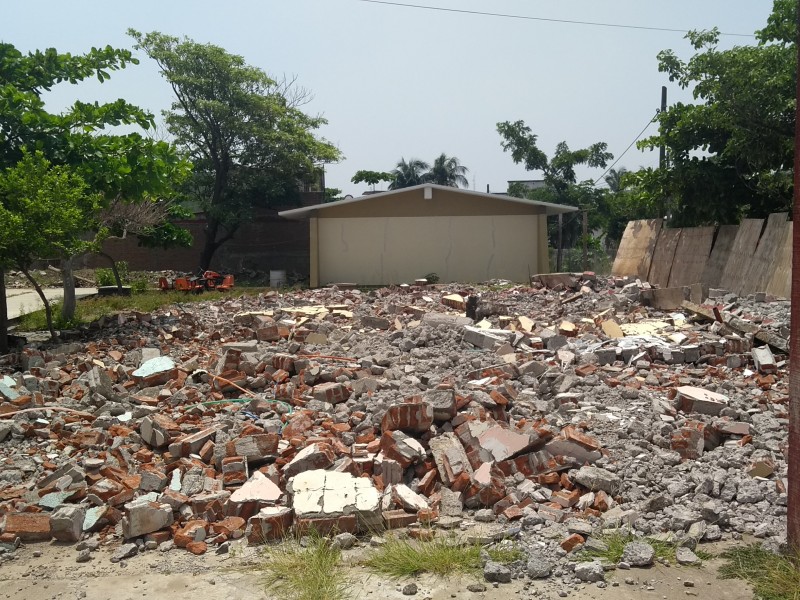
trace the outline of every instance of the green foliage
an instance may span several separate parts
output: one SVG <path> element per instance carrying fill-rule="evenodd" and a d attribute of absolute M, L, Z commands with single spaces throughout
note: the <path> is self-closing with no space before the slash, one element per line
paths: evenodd
<path fill-rule="evenodd" d="M 428 284 L 435 284 L 439 282 L 440 278 L 437 273 L 433 272 L 426 275 L 425 274 L 425 278 Z"/>
<path fill-rule="evenodd" d="M 150 288 L 149 282 L 146 277 L 141 276 L 130 280 L 130 286 L 133 294 L 142 294 L 147 292 Z"/>
<path fill-rule="evenodd" d="M 796 25 L 796 2 L 776 0 L 766 27 L 756 33 L 757 44 L 722 50 L 717 49 L 719 34 L 717 30 L 690 33 L 686 36 L 696 52 L 688 61 L 682 61 L 671 49 L 659 53 L 659 70 L 683 88 L 692 88 L 694 104 L 676 103 L 659 115 L 659 133 L 638 143 L 639 147 L 652 149 L 666 145 L 668 160 L 667 168 L 642 170 L 638 175 L 636 186 L 643 201 L 657 203 L 677 226 L 737 222 L 742 216 L 763 217 L 772 212 L 786 210 L 791 206 L 796 69 L 795 35 Z"/>
<path fill-rule="evenodd" d="M 326 538 L 311 535 L 309 546 L 303 548 L 296 541 L 288 540 L 277 546 L 269 547 L 266 552 L 261 567 L 265 586 L 270 593 L 291 600 L 344 600 L 351 597 L 348 580 L 341 565 L 341 551 L 332 546 Z"/>
<path fill-rule="evenodd" d="M 94 271 L 96 286 L 117 286 L 112 268 L 99 268 Z M 129 283 L 129 269 L 127 261 L 117 261 L 115 264 L 118 273 L 123 284 Z"/>
<path fill-rule="evenodd" d="M 16 327 L 17 331 L 29 332 L 40 331 L 47 331 L 49 328 L 45 311 L 44 309 L 27 313 L 23 313 L 16 322 Z M 83 323 L 79 315 L 66 319 L 61 313 L 60 306 L 61 302 L 55 301 L 50 304 L 54 315 L 52 319 L 54 328 L 60 330 L 75 329 Z"/>
<path fill-rule="evenodd" d="M 609 534 L 601 536 L 600 540 L 606 545 L 606 550 L 592 549 L 587 549 L 579 551 L 577 558 L 582 561 L 589 561 L 597 559 L 601 559 L 613 564 L 620 562 L 626 545 L 631 542 L 644 541 L 653 547 L 657 559 L 664 560 L 670 563 L 674 563 L 677 543 L 664 542 L 646 538 L 638 538 L 628 529 L 617 529 Z"/>
<path fill-rule="evenodd" d="M 408 161 L 401 157 L 392 173 L 377 173 L 369 171 L 364 172 L 360 171 L 356 174 L 364 173 L 378 175 L 382 181 L 390 181 L 389 189 L 393 190 L 428 183 L 452 187 L 468 187 L 469 182 L 466 175 L 470 170 L 461 164 L 458 158 L 454 156 L 448 156 L 443 152 L 430 164 L 424 161 L 412 158 Z"/>
<path fill-rule="evenodd" d="M 430 168 L 423 178 L 425 182 L 452 187 L 468 187 L 469 182 L 466 176 L 468 172 L 468 168 L 462 165 L 457 157 L 453 156 L 449 157 L 444 152 L 435 159 Z"/>
<path fill-rule="evenodd" d="M 796 554 L 792 555 L 780 556 L 765 550 L 755 545 L 734 548 L 722 554 L 722 558 L 726 559 L 726 564 L 721 567 L 719 572 L 722 579 L 743 579 L 753 586 L 756 597 L 762 600 L 800 600 L 800 556 Z"/>
<path fill-rule="evenodd" d="M 286 82 L 275 81 L 260 69 L 246 64 L 242 57 L 228 53 L 220 47 L 153 32 L 146 34 L 128 30 L 139 48 L 155 61 L 177 97 L 170 110 L 165 112 L 166 125 L 178 144 L 194 163 L 193 175 L 186 188 L 187 196 L 201 204 L 207 216 L 206 243 L 201 266 L 207 267 L 216 249 L 231 237 L 242 223 L 251 217 L 253 208 L 271 206 L 298 201 L 298 184 L 315 174 L 315 164 L 340 160 L 340 152 L 331 144 L 314 136 L 314 131 L 327 122 L 322 117 L 305 115 L 298 107 L 305 99 L 305 93 Z"/>
<path fill-rule="evenodd" d="M 365 183 L 371 185 L 374 189 L 377 184 L 381 182 L 390 182 L 394 181 L 394 176 L 390 173 L 365 170 L 358 170 L 350 181 L 355 184 L 360 183 Z"/>
<path fill-rule="evenodd" d="M 550 159 L 538 146 L 537 137 L 523 121 L 497 123 L 497 129 L 503 140 L 501 144 L 504 150 L 510 153 L 515 163 L 523 163 L 526 169 L 543 171 L 545 188 L 531 190 L 520 185 L 512 186 L 508 194 L 535 200 L 573 206 L 589 212 L 589 230 L 601 229 L 606 230 L 607 224 L 606 191 L 596 189 L 592 181 L 577 182 L 575 167 L 583 164 L 595 168 L 604 168 L 613 155 L 607 151 L 607 143 L 599 142 L 583 149 L 570 150 L 566 142 L 559 143 Z M 580 213 L 569 213 L 564 216 L 563 247 L 574 247 L 581 233 L 582 229 Z M 549 235 L 551 245 L 557 245 L 557 224 L 550 222 Z"/>
<path fill-rule="evenodd" d="M 62 166 L 53 166 L 39 151 L 34 154 L 24 153 L 19 163 L 0 174 L 0 265 L 13 265 L 22 270 L 29 270 L 35 260 L 45 258 L 58 258 L 72 256 L 92 248 L 94 243 L 85 240 L 81 234 L 86 230 L 87 223 L 91 223 L 100 204 L 100 196 L 88 193 L 85 181 L 70 168 Z"/>
<path fill-rule="evenodd" d="M 425 172 L 431 167 L 428 163 L 419 159 L 411 158 L 408 162 L 402 157 L 392 172 L 391 171 L 392 180 L 389 186 L 390 190 L 402 189 L 407 187 L 411 187 L 425 182 Z"/>
<path fill-rule="evenodd" d="M 450 537 L 438 536 L 429 541 L 416 541 L 389 536 L 386 541 L 366 562 L 366 566 L 374 572 L 396 578 L 415 576 L 422 573 L 430 573 L 440 576 L 446 576 L 457 573 L 476 573 L 481 567 L 481 552 L 484 548 L 477 544 L 463 544 Z M 502 545 L 488 548 L 487 552 L 493 560 L 503 563 L 513 562 L 524 558 L 524 552 L 516 546 L 502 543 Z"/>
<path fill-rule="evenodd" d="M 329 202 L 333 202 L 341 199 L 342 190 L 337 188 L 325 188 L 324 193 L 324 202 L 328 203 Z"/>

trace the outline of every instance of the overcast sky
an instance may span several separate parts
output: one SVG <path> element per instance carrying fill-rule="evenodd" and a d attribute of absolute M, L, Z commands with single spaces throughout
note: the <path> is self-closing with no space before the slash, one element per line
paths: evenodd
<path fill-rule="evenodd" d="M 670 102 L 692 99 L 658 71 L 656 53 L 669 47 L 686 59 L 693 53 L 682 33 L 594 26 L 428 10 L 350 0 L 179 1 L 93 2 L 78 0 L 4 0 L 0 22 L 0 38 L 24 51 L 49 47 L 80 54 L 93 46 L 132 47 L 132 40 L 124 33 L 129 26 L 144 32 L 155 30 L 216 44 L 274 75 L 291 74 L 315 95 L 306 111 L 323 114 L 329 122 L 320 133 L 340 148 L 346 160 L 327 167 L 327 185 L 357 196 L 368 186 L 349 183 L 358 169 L 391 170 L 400 157 L 431 160 L 441 152 L 457 156 L 468 169 L 471 189 L 505 191 L 507 180 L 537 178 L 540 174 L 527 172 L 502 151 L 496 122 L 523 119 L 539 137 L 540 148 L 549 155 L 562 139 L 575 149 L 601 140 L 618 157 L 652 118 L 659 105 L 661 85 L 668 85 Z M 547 19 L 585 21 L 687 30 L 717 27 L 724 32 L 750 34 L 764 25 L 772 7 L 772 0 L 610 0 L 602 3 L 595 0 L 397 0 L 401 3 L 509 14 Z M 171 103 L 171 91 L 150 60 L 141 55 L 141 64 L 113 74 L 109 82 L 57 86 L 48 99 L 50 108 L 61 109 L 76 99 L 105 101 L 122 97 L 159 115 Z M 657 152 L 640 152 L 634 148 L 617 164 L 631 169 L 657 164 Z M 722 37 L 721 47 L 754 43 L 753 37 Z M 603 171 L 589 169 L 579 172 L 580 178 L 598 178 Z"/>

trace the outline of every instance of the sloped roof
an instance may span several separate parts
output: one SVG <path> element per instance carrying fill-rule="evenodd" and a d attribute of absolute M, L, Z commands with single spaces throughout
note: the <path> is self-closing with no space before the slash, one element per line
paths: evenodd
<path fill-rule="evenodd" d="M 421 190 L 425 188 L 439 189 L 451 193 L 456 193 L 468 196 L 479 197 L 493 201 L 506 202 L 520 204 L 526 206 L 543 208 L 546 215 L 553 215 L 578 211 L 578 208 L 570 206 L 530 200 L 499 194 L 494 194 L 450 187 L 434 184 L 423 184 L 415 186 L 387 191 L 353 198 L 282 211 L 277 214 L 282 217 L 289 219 L 301 219 L 309 217 L 316 211 L 324 209 L 346 205 L 372 201 L 389 196 L 408 192 L 414 190 Z"/>

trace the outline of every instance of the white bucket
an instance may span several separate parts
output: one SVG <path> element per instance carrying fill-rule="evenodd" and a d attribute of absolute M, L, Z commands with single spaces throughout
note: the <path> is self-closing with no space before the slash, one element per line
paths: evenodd
<path fill-rule="evenodd" d="M 278 288 L 286 285 L 286 270 L 270 270 L 270 288 Z"/>

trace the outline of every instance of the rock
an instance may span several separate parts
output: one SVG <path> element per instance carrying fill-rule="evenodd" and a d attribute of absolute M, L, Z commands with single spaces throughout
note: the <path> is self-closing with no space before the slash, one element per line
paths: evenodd
<path fill-rule="evenodd" d="M 120 546 L 114 553 L 110 559 L 112 563 L 116 563 L 120 561 L 138 555 L 138 546 L 134 543 L 128 543 Z"/>
<path fill-rule="evenodd" d="M 59 541 L 66 542 L 76 542 L 80 540 L 82 534 L 85 515 L 85 510 L 82 506 L 72 505 L 60 505 L 52 514 L 50 520 L 51 533 L 52 537 Z"/>
<path fill-rule="evenodd" d="M 472 583 L 467 586 L 467 590 L 474 593 L 481 593 L 485 592 L 487 588 L 486 587 L 483 583 Z"/>
<path fill-rule="evenodd" d="M 336 543 L 340 549 L 345 550 L 350 549 L 355 546 L 357 540 L 356 536 L 350 533 L 342 533 L 334 536 L 334 543 Z"/>
<path fill-rule="evenodd" d="M 764 499 L 764 493 L 758 481 L 753 479 L 744 479 L 739 482 L 736 498 L 739 503 L 744 504 L 754 504 Z"/>
<path fill-rule="evenodd" d="M 91 561 L 91 555 L 90 550 L 86 549 L 82 549 L 84 550 L 79 551 L 75 561 L 78 563 L 85 563 Z"/>
<path fill-rule="evenodd" d="M 644 542 L 630 542 L 625 545 L 622 557 L 622 561 L 627 563 L 634 567 L 639 567 L 652 565 L 655 557 L 655 550 L 651 545 Z"/>
<path fill-rule="evenodd" d="M 596 561 L 579 563 L 575 566 L 575 575 L 580 581 L 587 582 L 593 582 L 604 581 L 605 577 L 605 573 L 602 564 Z"/>
<path fill-rule="evenodd" d="M 587 488 L 591 491 L 601 490 L 611 495 L 615 495 L 621 487 L 621 480 L 617 475 L 599 467 L 587 466 L 583 466 L 572 477 L 573 481 Z"/>
<path fill-rule="evenodd" d="M 402 594 L 408 596 L 416 595 L 418 591 L 418 587 L 416 583 L 410 583 L 405 585 L 402 589 Z"/>
<path fill-rule="evenodd" d="M 543 557 L 536 554 L 529 556 L 527 564 L 527 574 L 533 579 L 547 578 L 552 571 L 553 567 L 552 563 Z"/>
<path fill-rule="evenodd" d="M 512 578 L 510 569 L 499 563 L 492 561 L 488 561 L 484 567 L 484 571 L 483 571 L 485 579 L 489 582 L 506 583 L 510 583 Z"/>
<path fill-rule="evenodd" d="M 145 498 L 140 498 L 125 504 L 125 515 L 122 519 L 122 528 L 124 537 L 128 539 L 157 531 L 172 524 L 173 520 L 173 514 L 170 505 L 151 501 Z"/>
<path fill-rule="evenodd" d="M 681 565 L 697 565 L 701 562 L 699 558 L 690 548 L 684 547 L 678 547 L 676 550 L 676 561 Z"/>

